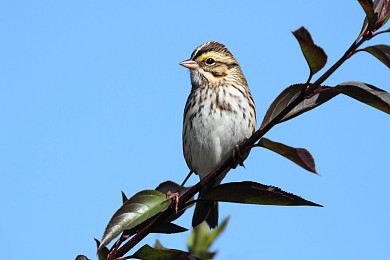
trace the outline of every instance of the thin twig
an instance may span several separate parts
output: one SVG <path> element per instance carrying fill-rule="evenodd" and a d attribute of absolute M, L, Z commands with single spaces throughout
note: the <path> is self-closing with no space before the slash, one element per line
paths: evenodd
<path fill-rule="evenodd" d="M 378 35 L 383 33 L 387 33 L 390 32 L 390 27 L 389 29 L 377 32 L 372 35 L 372 37 L 374 37 Z"/>

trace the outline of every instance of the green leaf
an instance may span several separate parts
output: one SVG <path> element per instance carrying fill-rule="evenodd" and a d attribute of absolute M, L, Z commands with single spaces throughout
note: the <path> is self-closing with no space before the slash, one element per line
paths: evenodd
<path fill-rule="evenodd" d="M 122 190 L 121 192 L 122 196 L 122 200 L 123 204 L 128 200 L 124 192 Z"/>
<path fill-rule="evenodd" d="M 268 109 L 265 115 L 260 128 L 262 128 L 272 121 L 279 113 L 283 110 L 294 100 L 299 96 L 302 94 L 306 87 L 306 85 L 304 84 L 295 84 L 288 87 L 282 91 L 272 103 Z"/>
<path fill-rule="evenodd" d="M 364 35 L 368 29 L 369 24 L 367 16 L 366 16 L 363 23 L 361 31 L 359 35 L 358 39 Z"/>
<path fill-rule="evenodd" d="M 187 245 L 189 252 L 197 256 L 202 259 L 211 259 L 215 257 L 216 251 L 212 252 L 209 249 L 213 243 L 226 228 L 227 224 L 229 220 L 228 216 L 222 223 L 219 227 L 212 231 L 209 231 L 207 224 L 203 223 L 194 229 L 189 236 L 187 241 Z"/>
<path fill-rule="evenodd" d="M 266 205 L 293 206 L 317 206 L 322 207 L 321 205 L 308 201 L 290 193 L 288 193 L 276 187 L 270 186 L 248 181 L 240 182 L 226 183 L 215 187 L 211 191 L 204 195 L 205 196 L 201 199 L 225 202 L 249 204 Z"/>
<path fill-rule="evenodd" d="M 109 249 L 106 247 L 102 247 L 98 252 L 98 259 L 101 260 L 106 260 L 109 253 Z M 99 249 L 100 243 L 97 239 L 94 239 L 96 243 L 98 249 Z"/>
<path fill-rule="evenodd" d="M 184 232 L 188 230 L 188 229 L 177 225 L 170 222 L 180 217 L 184 212 L 187 208 L 193 206 L 191 203 L 191 205 L 173 214 L 166 219 L 152 230 L 151 229 L 151 233 L 161 233 L 168 234 Z M 189 187 L 183 187 L 171 181 L 167 181 L 158 185 L 156 190 L 163 193 L 167 195 L 167 196 L 173 193 L 178 192 L 182 195 L 191 188 Z M 150 223 L 154 218 L 158 217 L 159 213 L 151 218 L 132 228 L 124 231 L 126 235 L 130 236 L 136 233 Z M 193 200 L 192 197 L 189 201 Z M 122 192 L 122 197 L 124 195 Z"/>
<path fill-rule="evenodd" d="M 309 171 L 317 174 L 315 167 L 315 163 L 313 158 L 311 154 L 306 149 L 302 148 L 297 148 L 291 147 L 281 143 L 275 142 L 272 141 L 266 138 L 261 138 L 258 144 L 261 147 L 263 147 L 272 151 L 279 154 L 295 163 L 305 169 Z"/>
<path fill-rule="evenodd" d="M 323 91 L 318 93 L 309 98 L 308 98 L 301 102 L 282 119 L 281 122 L 287 121 L 301 114 L 309 111 L 319 106 L 328 101 L 339 94 L 339 93 L 335 91 L 331 91 L 332 89 L 328 87 L 322 86 L 317 90 L 325 90 Z M 326 89 L 330 89 L 327 92 Z"/>
<path fill-rule="evenodd" d="M 314 43 L 310 34 L 306 28 L 302 27 L 297 30 L 292 32 L 298 41 L 300 45 L 301 49 L 308 64 L 310 69 L 310 77 L 316 73 L 325 66 L 325 65 L 327 61 L 327 56 L 324 50 L 320 47 L 314 44 Z"/>
<path fill-rule="evenodd" d="M 337 85 L 334 89 L 342 93 L 360 101 L 375 108 L 380 110 L 390 115 L 390 93 L 387 92 L 372 85 L 361 82 L 354 81 L 350 81 Z"/>
<path fill-rule="evenodd" d="M 365 51 L 371 54 L 381 61 L 383 63 L 389 68 L 390 68 L 390 47 L 389 45 L 379 44 L 381 45 L 376 45 L 367 47 L 361 50 L 364 51 Z"/>
<path fill-rule="evenodd" d="M 145 245 L 142 247 L 135 253 L 131 256 L 129 257 L 133 258 L 145 260 L 173 260 L 171 259 L 180 260 L 193 260 L 197 259 L 195 256 L 183 251 L 171 249 L 159 249 L 153 248 L 148 245 Z"/>
<path fill-rule="evenodd" d="M 140 192 L 139 192 L 125 202 L 122 206 L 113 216 L 109 222 L 104 232 L 98 251 L 103 247 L 107 245 L 113 239 L 126 229 L 130 229 L 138 225 L 166 209 L 170 204 L 172 200 L 166 200 L 166 195 L 160 192 L 153 190 L 145 190 Z"/>
<path fill-rule="evenodd" d="M 161 242 L 157 239 L 156 239 L 154 247 L 156 249 L 166 249 L 166 248 L 162 246 Z"/>
<path fill-rule="evenodd" d="M 175 182 L 171 181 L 168 180 L 159 184 L 156 188 L 156 190 L 165 194 L 168 196 L 169 195 L 177 192 L 180 194 L 179 199 L 185 193 L 192 187 L 183 187 Z M 165 221 L 169 222 L 173 221 L 178 218 L 183 214 L 186 209 L 191 207 L 195 204 L 190 204 L 190 206 L 178 211 L 177 214 L 173 214 Z M 187 201 L 190 202 L 194 200 L 194 197 Z"/>

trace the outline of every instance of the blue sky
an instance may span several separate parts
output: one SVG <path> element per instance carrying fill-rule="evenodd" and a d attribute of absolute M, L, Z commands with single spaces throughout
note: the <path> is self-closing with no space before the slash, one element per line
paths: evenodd
<path fill-rule="evenodd" d="M 357 1 L 270 1 L 266 2 L 168 1 L 122 1 L 6 1 L 0 10 L 0 27 L 2 34 L 0 68 L 1 87 L 0 102 L 0 199 L 2 210 L 0 217 L 0 250 L 4 259 L 74 259 L 79 253 L 96 260 L 95 238 L 100 239 L 111 216 L 121 205 L 121 189 L 129 196 L 143 189 L 151 189 L 167 179 L 180 183 L 188 172 L 182 153 L 181 134 L 183 108 L 190 90 L 189 72 L 177 64 L 188 58 L 195 47 L 209 40 L 215 40 L 225 44 L 238 60 L 247 79 L 257 107 L 258 126 L 272 101 L 284 88 L 294 83 L 306 81 L 309 71 L 298 44 L 290 32 L 303 25 L 310 31 L 315 42 L 328 53 L 328 68 L 340 57 L 359 34 L 364 14 Z M 313 154 L 320 177 L 310 173 L 268 150 L 254 149 L 246 162 L 246 167 L 230 172 L 225 181 L 249 180 L 276 186 L 324 206 L 324 208 L 239 205 L 222 203 L 220 207 L 220 217 L 232 216 L 226 231 L 212 247 L 220 251 L 216 259 L 382 259 L 388 254 L 390 209 L 387 198 L 390 180 L 388 167 L 390 140 L 390 116 L 340 94 L 332 101 L 308 113 L 275 127 L 266 136 L 272 140 L 307 149 Z M 325 84 L 332 85 L 353 80 L 367 82 L 390 92 L 389 69 L 369 54 L 361 52 L 345 63 Z M 185 250 L 188 233 L 174 235 L 151 234 L 141 244 L 153 244 L 157 237 L 164 246 Z M 192 209 L 176 222 L 190 228 Z M 382 35 L 368 44 L 390 43 L 390 35 Z M 198 177 L 192 177 L 189 182 L 194 184 Z"/>

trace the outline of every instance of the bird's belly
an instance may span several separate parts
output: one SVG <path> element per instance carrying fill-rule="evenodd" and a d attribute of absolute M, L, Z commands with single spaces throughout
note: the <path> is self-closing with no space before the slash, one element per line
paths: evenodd
<path fill-rule="evenodd" d="M 243 140 L 251 135 L 253 131 L 250 126 L 249 120 L 249 116 L 245 119 L 230 111 L 217 111 L 213 113 L 206 110 L 193 118 L 193 127 L 188 131 L 189 137 L 187 140 L 191 153 L 191 165 L 194 171 L 199 174 L 202 179 L 213 170 L 224 160 L 229 156 L 230 156 L 236 144 L 238 144 Z"/>

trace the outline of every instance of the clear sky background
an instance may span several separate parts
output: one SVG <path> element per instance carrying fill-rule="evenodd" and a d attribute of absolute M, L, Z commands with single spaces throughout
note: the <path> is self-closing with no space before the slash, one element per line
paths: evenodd
<path fill-rule="evenodd" d="M 294 83 L 306 81 L 309 71 L 299 46 L 291 32 L 303 25 L 311 32 L 313 40 L 328 53 L 328 68 L 342 55 L 359 34 L 365 14 L 357 1 L 239 1 L 96 1 L 4 1 L 0 10 L 0 120 L 0 203 L 0 249 L 2 259 L 74 259 L 79 253 L 96 260 L 96 247 L 93 238 L 101 239 L 106 224 L 121 204 L 121 189 L 129 196 L 143 189 L 153 189 L 161 182 L 171 180 L 180 183 L 189 172 L 182 153 L 181 133 L 183 109 L 190 90 L 189 72 L 177 63 L 189 58 L 195 47 L 209 40 L 215 40 L 225 44 L 238 60 L 247 79 L 257 106 L 258 126 L 272 101 L 284 88 Z M 242 205 L 222 203 L 220 208 L 221 219 L 230 214 L 231 219 L 226 231 L 212 247 L 219 250 L 217 259 L 383 259 L 389 254 L 390 232 L 389 172 L 390 116 L 345 96 L 340 95 L 327 104 L 272 129 L 265 137 L 296 147 L 304 147 L 313 154 L 320 177 L 308 172 L 284 158 L 264 149 L 254 149 L 246 162 L 246 167 L 230 172 L 225 181 L 249 180 L 276 186 L 325 207 L 289 207 Z M 325 84 L 334 86 L 339 83 L 353 80 L 367 82 L 390 92 L 389 69 L 368 53 L 362 52 L 346 62 Z M 151 234 L 139 244 L 152 244 L 157 237 L 164 246 L 185 250 L 188 233 L 174 235 Z M 190 228 L 192 209 L 175 223 Z M 368 44 L 390 43 L 390 35 L 381 35 Z M 192 185 L 198 180 L 196 175 L 189 180 Z"/>

